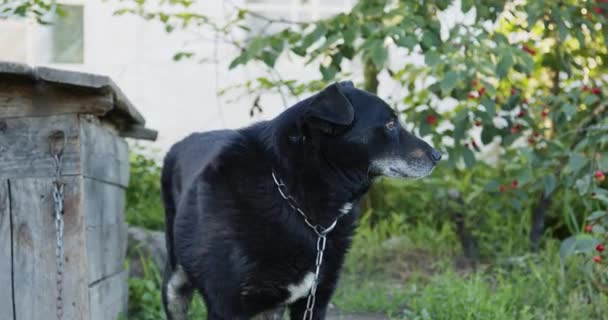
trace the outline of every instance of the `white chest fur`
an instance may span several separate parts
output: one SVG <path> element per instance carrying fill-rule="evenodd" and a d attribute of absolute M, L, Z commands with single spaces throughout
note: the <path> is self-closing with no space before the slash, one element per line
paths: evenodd
<path fill-rule="evenodd" d="M 353 208 L 353 204 L 349 202 L 346 202 L 340 209 L 339 211 L 343 214 L 347 214 Z"/>
<path fill-rule="evenodd" d="M 313 284 L 314 278 L 314 273 L 308 272 L 299 283 L 291 284 L 287 286 L 287 290 L 289 291 L 290 295 L 286 302 L 288 304 L 292 303 L 299 299 L 308 295 Z"/>

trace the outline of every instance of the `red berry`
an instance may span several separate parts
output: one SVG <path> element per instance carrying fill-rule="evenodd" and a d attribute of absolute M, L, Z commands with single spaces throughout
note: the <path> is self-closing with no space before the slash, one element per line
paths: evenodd
<path fill-rule="evenodd" d="M 511 94 L 513 95 L 517 93 L 517 90 L 514 88 L 511 89 Z"/>
<path fill-rule="evenodd" d="M 542 111 L 541 115 L 543 118 L 547 116 L 549 112 L 546 108 L 545 110 Z"/>
<path fill-rule="evenodd" d="M 523 118 L 525 115 L 525 110 L 524 112 L 523 110 L 519 112 L 517 116 L 519 118 Z"/>
<path fill-rule="evenodd" d="M 536 131 L 533 133 L 533 135 L 536 139 L 537 138 L 540 136 L 540 133 Z"/>
<path fill-rule="evenodd" d="M 602 9 L 599 7 L 595 7 L 594 10 L 597 14 L 602 14 Z"/>
<path fill-rule="evenodd" d="M 482 125 L 481 121 L 475 121 L 475 126 L 479 127 L 480 126 Z"/>
<path fill-rule="evenodd" d="M 518 180 L 516 179 L 514 179 L 511 184 L 511 187 L 514 189 L 518 187 Z"/>
<path fill-rule="evenodd" d="M 468 99 L 475 99 L 478 97 L 473 93 L 471 92 L 467 94 Z"/>
<path fill-rule="evenodd" d="M 601 244 L 597 244 L 595 248 L 596 250 L 596 251 L 600 252 L 604 251 L 605 248 L 603 244 L 599 243 Z"/>
<path fill-rule="evenodd" d="M 603 172 L 601 170 L 597 170 L 599 171 L 596 171 L 594 176 L 597 181 L 601 182 L 605 180 L 605 176 Z"/>
<path fill-rule="evenodd" d="M 518 133 L 520 131 L 521 127 L 521 125 L 519 124 L 517 124 L 511 128 L 511 133 L 514 134 Z"/>
<path fill-rule="evenodd" d="M 478 95 L 479 97 L 483 96 L 484 92 L 485 94 L 486 89 L 485 87 L 481 87 L 478 91 Z"/>
<path fill-rule="evenodd" d="M 591 89 L 591 93 L 594 94 L 598 95 L 601 94 L 601 89 L 599 87 L 595 87 Z"/>
<path fill-rule="evenodd" d="M 531 48 L 526 45 L 523 45 L 522 50 L 528 53 L 529 54 L 534 56 L 536 53 L 536 51 L 535 50 Z"/>
<path fill-rule="evenodd" d="M 601 257 L 598 255 L 597 255 L 593 257 L 593 260 L 594 262 L 599 264 L 600 262 L 601 264 Z"/>
<path fill-rule="evenodd" d="M 479 82 L 478 81 L 477 79 L 473 79 L 472 81 L 472 85 L 475 86 L 477 86 Z"/>
<path fill-rule="evenodd" d="M 473 139 L 471 139 L 471 144 L 473 148 L 477 148 L 478 146 L 475 140 Z"/>
<path fill-rule="evenodd" d="M 586 225 L 584 229 L 586 231 L 584 232 L 591 233 L 593 228 L 592 229 L 592 225 L 588 225 L 590 224 Z"/>
<path fill-rule="evenodd" d="M 586 85 L 584 85 L 582 89 L 585 93 L 586 92 L 589 91 L 589 87 Z"/>
<path fill-rule="evenodd" d="M 435 115 L 428 115 L 426 118 L 426 122 L 430 125 L 435 125 L 437 121 L 437 119 Z"/>
<path fill-rule="evenodd" d="M 533 137 L 529 137 L 528 139 L 528 143 L 531 145 L 535 145 L 535 141 L 536 142 Z"/>
<path fill-rule="evenodd" d="M 500 185 L 499 187 L 499 191 L 501 192 L 505 192 L 506 190 L 506 189 L 504 185 Z"/>

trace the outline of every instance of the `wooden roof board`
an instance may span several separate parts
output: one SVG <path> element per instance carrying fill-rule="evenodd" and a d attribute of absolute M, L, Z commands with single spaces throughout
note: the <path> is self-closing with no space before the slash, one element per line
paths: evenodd
<path fill-rule="evenodd" d="M 46 67 L 32 67 L 28 65 L 20 63 L 0 61 L 0 76 L 9 77 L 25 78 L 36 83 L 43 83 L 102 93 L 111 93 L 113 100 L 113 108 L 106 113 L 112 114 L 112 118 L 118 117 L 122 121 L 128 123 L 132 128 L 125 130 L 125 133 L 132 133 L 138 131 L 145 130 L 146 134 L 141 137 L 136 135 L 135 138 L 141 138 L 149 140 L 156 140 L 156 131 L 145 128 L 145 120 L 139 112 L 132 104 L 121 90 L 109 76 L 57 69 Z"/>

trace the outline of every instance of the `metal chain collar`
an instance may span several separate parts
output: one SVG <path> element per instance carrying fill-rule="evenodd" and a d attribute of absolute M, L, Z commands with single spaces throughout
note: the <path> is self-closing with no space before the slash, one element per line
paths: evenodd
<path fill-rule="evenodd" d="M 315 269 L 315 271 L 312 285 L 307 298 L 306 309 L 303 318 L 305 320 L 311 320 L 313 316 L 313 312 L 316 300 L 316 292 L 319 280 L 320 271 L 323 260 L 323 256 L 326 246 L 327 234 L 333 230 L 337 224 L 338 219 L 345 213 L 339 215 L 333 223 L 328 227 L 324 227 L 320 225 L 314 224 L 310 221 L 308 217 L 299 207 L 293 197 L 287 194 L 286 185 L 280 180 L 276 176 L 274 172 L 272 172 L 273 179 L 282 198 L 286 200 L 290 207 L 297 212 L 303 217 L 304 221 L 317 235 Z"/>
<path fill-rule="evenodd" d="M 63 269 L 64 251 L 63 240 L 64 222 L 63 218 L 64 210 L 64 189 L 65 183 L 61 180 L 62 176 L 62 158 L 67 138 L 64 132 L 60 131 L 59 136 L 63 139 L 63 143 L 60 146 L 56 147 L 51 143 L 51 151 L 55 165 L 55 175 L 53 183 L 54 217 L 56 233 L 56 280 L 57 295 L 56 300 L 56 315 L 58 320 L 63 319 Z"/>

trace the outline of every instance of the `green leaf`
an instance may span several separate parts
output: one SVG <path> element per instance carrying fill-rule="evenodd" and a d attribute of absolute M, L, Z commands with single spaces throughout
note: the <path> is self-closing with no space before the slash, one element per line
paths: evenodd
<path fill-rule="evenodd" d="M 187 59 L 192 57 L 194 54 L 194 52 L 178 52 L 173 56 L 173 60 L 175 61 L 179 61 L 183 59 Z"/>
<path fill-rule="evenodd" d="M 369 54 L 372 61 L 378 69 L 382 69 L 387 58 L 388 54 L 387 50 L 386 49 L 383 45 L 382 41 L 374 41 L 374 45 L 371 48 Z"/>
<path fill-rule="evenodd" d="M 322 65 L 320 67 L 320 71 L 323 77 L 323 80 L 328 81 L 330 81 L 334 79 L 338 69 L 331 65 L 326 67 Z"/>
<path fill-rule="evenodd" d="M 599 101 L 599 99 L 596 95 L 590 94 L 591 95 L 587 95 L 587 96 L 584 100 L 584 104 L 588 105 L 586 106 L 591 106 L 597 102 Z"/>
<path fill-rule="evenodd" d="M 568 167 L 572 173 L 576 173 L 581 169 L 587 164 L 587 159 L 581 155 L 579 154 L 572 154 L 568 162 Z"/>
<path fill-rule="evenodd" d="M 560 246 L 560 260 L 565 261 L 565 259 L 572 255 L 573 254 L 576 247 L 576 236 L 572 236 L 568 238 L 567 238 L 563 241 L 562 242 Z"/>
<path fill-rule="evenodd" d="M 488 116 L 490 119 L 494 118 L 496 110 L 496 103 L 486 95 L 483 95 L 481 99 L 481 103 L 484 107 Z"/>
<path fill-rule="evenodd" d="M 589 190 L 589 188 L 591 184 L 591 177 L 589 176 L 585 176 L 585 177 L 578 179 L 575 183 L 575 187 L 577 188 L 579 195 L 584 196 Z"/>
<path fill-rule="evenodd" d="M 441 41 L 437 34 L 433 31 L 429 29 L 426 29 L 423 34 L 421 42 L 421 46 L 423 47 L 423 50 L 427 50 L 431 48 L 439 46 L 441 42 Z"/>
<path fill-rule="evenodd" d="M 454 71 L 450 71 L 445 74 L 443 79 L 441 80 L 440 85 L 441 90 L 444 95 L 449 95 L 449 94 L 456 86 L 459 80 L 459 73 L 458 73 Z"/>
<path fill-rule="evenodd" d="M 605 217 L 607 214 L 608 216 L 608 212 L 606 211 L 599 210 L 594 212 L 586 218 L 586 220 L 591 221 L 599 219 Z"/>
<path fill-rule="evenodd" d="M 484 186 L 484 190 L 488 192 L 494 192 L 498 190 L 499 188 L 500 183 L 498 181 L 494 180 L 493 180 L 489 182 Z"/>
<path fill-rule="evenodd" d="M 436 65 L 440 62 L 440 54 L 435 51 L 428 51 L 425 55 L 425 64 L 430 67 L 432 67 Z"/>
<path fill-rule="evenodd" d="M 229 66 L 229 69 L 232 69 L 241 64 L 243 64 L 247 62 L 248 60 L 247 56 L 244 54 L 242 54 L 232 60 Z"/>
<path fill-rule="evenodd" d="M 273 68 L 278 57 L 278 53 L 274 51 L 270 51 L 266 50 L 267 51 L 262 52 L 261 57 L 262 61 L 268 66 L 272 68 L 272 66 Z"/>
<path fill-rule="evenodd" d="M 352 45 L 355 40 L 357 32 L 356 28 L 346 28 L 342 33 L 344 39 L 344 43 L 348 45 Z"/>
<path fill-rule="evenodd" d="M 411 35 L 406 35 L 404 36 L 400 36 L 396 43 L 398 46 L 407 48 L 407 49 L 411 50 L 418 44 L 418 40 L 415 36 Z"/>
<path fill-rule="evenodd" d="M 549 174 L 543 178 L 544 192 L 545 197 L 549 196 L 555 189 L 557 185 L 557 181 L 555 176 L 553 174 Z"/>
<path fill-rule="evenodd" d="M 262 50 L 266 44 L 266 39 L 262 37 L 255 37 L 251 42 L 246 51 L 249 56 L 255 56 L 259 53 L 258 52 Z"/>
<path fill-rule="evenodd" d="M 485 125 L 482 130 L 481 135 L 481 142 L 485 145 L 491 143 L 494 138 L 498 133 L 498 130 L 492 125 Z"/>
<path fill-rule="evenodd" d="M 476 159 L 474 153 L 468 148 L 463 148 L 463 159 L 467 167 L 470 168 L 474 166 L 476 162 Z"/>
<path fill-rule="evenodd" d="M 497 63 L 496 72 L 497 76 L 502 79 L 503 78 L 507 75 L 509 70 L 513 65 L 514 61 L 512 56 L 510 52 L 505 52 L 503 51 L 501 58 L 498 64 Z"/>
<path fill-rule="evenodd" d="M 466 13 L 467 12 L 473 7 L 474 1 L 475 0 L 461 0 L 461 8 L 462 12 Z"/>
<path fill-rule="evenodd" d="M 420 125 L 419 130 L 419 135 L 423 137 L 431 133 L 432 132 L 431 127 L 427 122 L 424 118 Z"/>
<path fill-rule="evenodd" d="M 595 248 L 600 241 L 590 235 L 586 234 L 577 234 L 579 235 L 572 236 L 568 238 L 563 241 L 560 247 L 560 258 L 563 260 L 572 255 L 578 253 L 589 253 L 593 252 Z"/>

